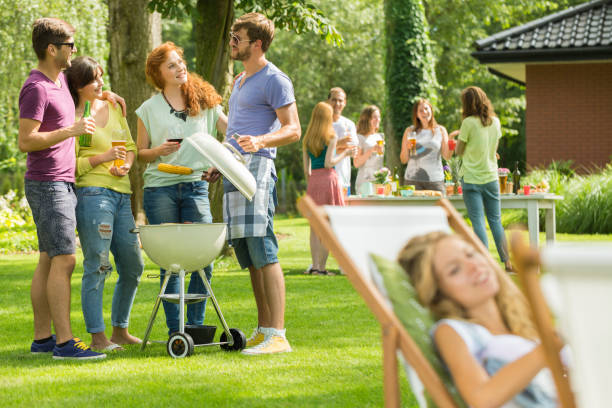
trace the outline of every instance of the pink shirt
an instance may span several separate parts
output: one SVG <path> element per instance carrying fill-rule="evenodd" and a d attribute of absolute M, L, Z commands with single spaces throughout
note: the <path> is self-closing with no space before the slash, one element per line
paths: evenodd
<path fill-rule="evenodd" d="M 69 91 L 67 82 L 63 73 L 59 74 L 60 87 L 38 70 L 32 70 L 20 92 L 19 100 L 20 118 L 36 120 L 41 123 L 39 132 L 48 132 L 71 126 L 75 120 L 75 108 L 73 100 Z M 40 181 L 58 181 L 75 182 L 75 138 L 69 138 L 63 141 L 43 150 L 27 153 L 27 169 L 25 179 Z"/>

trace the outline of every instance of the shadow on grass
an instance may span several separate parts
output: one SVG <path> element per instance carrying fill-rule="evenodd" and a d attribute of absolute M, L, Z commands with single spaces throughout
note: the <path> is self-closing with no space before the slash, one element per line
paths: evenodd
<path fill-rule="evenodd" d="M 326 269 L 330 272 L 334 273 L 334 275 L 333 276 L 315 275 L 305 274 L 306 268 L 289 268 L 283 270 L 284 275 L 291 276 L 296 276 L 294 275 L 301 276 L 299 275 L 310 276 L 320 276 L 323 278 L 332 277 L 343 276 L 338 269 L 328 268 Z"/>
<path fill-rule="evenodd" d="M 0 364 L 4 367 L 34 368 L 56 366 L 62 366 L 78 364 L 97 364 L 119 360 L 148 360 L 152 358 L 166 358 L 170 360 L 174 359 L 167 354 L 165 343 L 154 343 L 147 346 L 144 351 L 140 351 L 140 345 L 124 345 L 125 351 L 120 351 L 108 352 L 106 359 L 78 360 L 71 359 L 59 360 L 53 359 L 52 353 L 37 354 L 21 351 L 17 352 L 5 351 L 0 353 Z M 196 346 L 192 355 L 188 358 L 202 354 L 208 354 L 231 355 L 236 354 L 239 352 L 222 350 L 219 345 L 207 345 L 205 346 Z"/>

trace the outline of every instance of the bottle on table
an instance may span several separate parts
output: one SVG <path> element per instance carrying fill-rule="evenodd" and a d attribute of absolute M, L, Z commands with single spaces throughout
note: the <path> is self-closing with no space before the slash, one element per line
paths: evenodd
<path fill-rule="evenodd" d="M 515 163 L 515 167 L 512 173 L 513 191 L 514 194 L 517 194 L 520 189 L 520 176 L 519 163 L 517 160 Z"/>
<path fill-rule="evenodd" d="M 91 145 L 91 141 L 92 135 L 86 133 L 79 136 L 79 146 L 84 147 L 90 147 Z M 90 101 L 86 101 L 84 109 L 83 118 L 89 117 L 90 115 Z"/>
<path fill-rule="evenodd" d="M 394 169 L 391 182 L 392 194 L 394 196 L 400 196 L 400 185 L 398 168 L 397 165 Z"/>

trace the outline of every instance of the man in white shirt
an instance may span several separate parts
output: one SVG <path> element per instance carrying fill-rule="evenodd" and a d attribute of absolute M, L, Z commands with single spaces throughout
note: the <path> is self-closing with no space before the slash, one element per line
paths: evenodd
<path fill-rule="evenodd" d="M 330 90 L 327 102 L 333 107 L 333 127 L 338 138 L 337 149 L 338 154 L 351 145 L 358 145 L 358 140 L 356 134 L 356 128 L 354 122 L 347 118 L 340 115 L 346 105 L 346 94 L 342 88 L 335 87 Z M 345 194 L 349 195 L 351 191 L 351 157 L 344 157 L 335 167 L 336 172 Z"/>

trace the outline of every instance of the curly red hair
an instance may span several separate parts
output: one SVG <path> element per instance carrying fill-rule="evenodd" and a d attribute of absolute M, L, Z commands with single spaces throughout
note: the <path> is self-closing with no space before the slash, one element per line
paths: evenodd
<path fill-rule="evenodd" d="M 187 82 L 181 86 L 189 116 L 197 116 L 201 109 L 209 109 L 221 103 L 222 99 L 213 86 L 196 74 L 187 72 Z M 145 71 L 147 79 L 153 86 L 162 91 L 165 85 L 161 75 L 160 66 L 167 58 L 169 53 L 174 51 L 183 59 L 183 49 L 170 42 L 166 42 L 152 50 L 147 58 Z"/>

